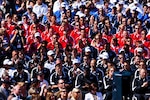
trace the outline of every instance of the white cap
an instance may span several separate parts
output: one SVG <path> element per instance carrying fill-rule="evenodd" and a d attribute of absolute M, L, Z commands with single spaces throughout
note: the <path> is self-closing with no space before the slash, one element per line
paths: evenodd
<path fill-rule="evenodd" d="M 54 51 L 50 50 L 47 52 L 48 57 L 49 56 L 50 56 L 55 54 Z"/>
<path fill-rule="evenodd" d="M 102 59 L 103 55 L 101 54 L 99 54 L 98 57 L 98 59 Z"/>
<path fill-rule="evenodd" d="M 91 52 L 91 50 L 89 46 L 85 47 L 85 52 Z"/>
<path fill-rule="evenodd" d="M 27 5 L 27 8 L 30 9 L 33 7 L 31 5 Z"/>
<path fill-rule="evenodd" d="M 109 59 L 109 54 L 107 52 L 103 52 L 102 55 L 102 59 Z"/>
<path fill-rule="evenodd" d="M 150 2 L 146 4 L 148 5 L 146 6 L 150 7 Z"/>
<path fill-rule="evenodd" d="M 10 100 L 18 100 L 18 97 L 14 97 Z"/>
<path fill-rule="evenodd" d="M 72 6 L 73 9 L 78 9 L 78 7 L 76 6 Z"/>
<path fill-rule="evenodd" d="M 138 4 L 138 1 L 136 0 L 134 0 L 134 4 Z"/>
<path fill-rule="evenodd" d="M 101 5 L 96 6 L 97 9 L 103 9 L 103 6 Z"/>
<path fill-rule="evenodd" d="M 61 5 L 61 7 L 66 7 L 66 3 L 64 2 L 62 2 Z"/>
<path fill-rule="evenodd" d="M 119 1 L 118 4 L 124 4 L 124 1 Z"/>
<path fill-rule="evenodd" d="M 40 34 L 41 33 L 37 32 L 33 35 L 36 37 L 38 37 L 39 36 L 40 38 Z"/>
<path fill-rule="evenodd" d="M 20 25 L 23 24 L 23 23 L 24 22 L 20 21 L 16 24 Z"/>
<path fill-rule="evenodd" d="M 126 51 L 122 48 L 122 49 L 119 50 L 119 53 L 124 52 Z"/>
<path fill-rule="evenodd" d="M 139 47 L 137 48 L 137 52 L 143 52 L 143 48 Z"/>
<path fill-rule="evenodd" d="M 79 64 L 80 62 L 80 60 L 78 59 L 73 59 L 73 64 Z"/>
<path fill-rule="evenodd" d="M 66 10 L 70 9 L 70 7 L 68 6 L 66 6 Z"/>
<path fill-rule="evenodd" d="M 6 59 L 3 61 L 3 65 L 12 65 L 14 63 L 8 59 Z"/>

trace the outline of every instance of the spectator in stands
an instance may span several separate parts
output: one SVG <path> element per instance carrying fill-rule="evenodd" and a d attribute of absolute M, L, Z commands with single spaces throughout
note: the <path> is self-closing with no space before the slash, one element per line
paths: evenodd
<path fill-rule="evenodd" d="M 98 81 L 98 85 L 97 89 L 98 87 L 97 91 L 101 91 L 102 93 L 103 87 L 103 81 L 104 73 L 100 68 L 96 66 L 96 60 L 94 59 L 93 58 L 90 62 L 90 72 L 94 75 L 95 75 Z"/>
<path fill-rule="evenodd" d="M 144 68 L 140 69 L 139 76 L 139 77 L 134 78 L 133 82 L 132 83 L 132 91 L 134 92 L 134 96 L 138 99 L 136 100 L 146 100 L 146 98 L 145 93 L 146 93 L 148 88 L 147 88 L 149 84 L 148 80 L 147 79 L 147 73 L 146 69 L 142 69 Z"/>
<path fill-rule="evenodd" d="M 46 100 L 55 100 L 56 99 L 54 95 L 55 94 L 51 92 L 47 92 L 46 96 Z"/>
<path fill-rule="evenodd" d="M 57 88 L 58 81 L 59 79 L 63 79 L 65 81 L 65 85 L 66 84 L 71 84 L 71 81 L 66 73 L 62 71 L 62 65 L 60 64 L 56 64 L 55 67 L 55 71 L 50 77 L 50 83 L 54 89 L 56 87 Z M 70 85 L 68 85 L 68 86 L 69 86 Z"/>
<path fill-rule="evenodd" d="M 44 74 L 44 79 L 48 81 L 49 82 L 50 73 L 49 69 L 45 68 L 44 67 L 44 62 L 40 61 L 39 61 L 36 67 L 32 69 L 31 74 L 31 81 L 33 81 L 37 79 L 37 75 L 39 71 L 40 72 Z"/>
<path fill-rule="evenodd" d="M 142 58 L 141 57 L 137 55 L 138 56 L 133 57 L 130 64 L 131 66 L 131 70 L 134 74 L 136 70 L 137 69 L 140 62 Z"/>
<path fill-rule="evenodd" d="M 77 88 L 73 88 L 72 92 L 71 90 L 71 95 L 69 99 L 70 100 L 82 100 L 82 95 L 81 90 Z"/>
<path fill-rule="evenodd" d="M 125 56 L 123 53 L 120 53 L 118 56 L 118 63 L 116 65 L 116 71 L 121 71 L 122 70 L 124 66 Z"/>
<path fill-rule="evenodd" d="M 47 76 L 43 74 L 45 73 L 41 71 L 40 71 L 36 74 L 37 76 L 37 80 L 41 81 L 40 82 L 40 87 L 41 87 L 45 84 L 47 88 L 49 85 L 48 81 L 44 79 L 44 76 Z"/>
<path fill-rule="evenodd" d="M 55 95 L 59 94 L 59 90 L 60 91 L 65 88 L 66 88 L 67 84 L 66 85 L 65 80 L 61 79 L 59 79 L 57 84 L 53 85 L 52 86 L 51 88 L 54 93 L 55 91 Z"/>
<path fill-rule="evenodd" d="M 139 73 L 141 69 L 147 69 L 147 68 L 146 64 L 144 60 L 141 60 L 139 63 L 138 67 L 134 74 L 135 79 L 137 77 L 139 77 Z"/>
<path fill-rule="evenodd" d="M 48 59 L 45 63 L 44 66 L 45 68 L 49 69 L 51 74 L 52 74 L 55 68 L 55 64 L 54 55 L 55 55 L 53 51 L 51 50 L 50 49 L 47 53 Z"/>
<path fill-rule="evenodd" d="M 37 0 L 36 4 L 33 6 L 33 11 L 37 16 L 38 19 L 42 18 L 44 14 L 45 15 L 46 15 L 48 10 L 48 6 L 45 4 L 44 4 L 42 0 Z"/>
<path fill-rule="evenodd" d="M 0 92 L 3 96 L 4 99 L 7 99 L 9 95 L 10 91 L 9 89 L 10 87 L 11 82 L 10 77 L 7 72 L 4 72 L 1 78 L 1 81 Z"/>
<path fill-rule="evenodd" d="M 30 79 L 28 74 L 24 69 L 24 67 L 22 63 L 20 62 L 18 62 L 15 66 L 17 70 L 15 71 L 13 75 L 13 79 L 14 83 L 21 82 L 29 83 Z"/>
<path fill-rule="evenodd" d="M 57 100 L 68 100 L 68 91 L 64 88 L 65 89 L 61 89 L 60 92 L 60 98 L 59 96 Z"/>
<path fill-rule="evenodd" d="M 8 97 L 8 100 L 19 99 L 23 99 L 21 95 L 21 86 L 18 84 L 14 86 L 12 92 Z"/>
<path fill-rule="evenodd" d="M 106 100 L 111 100 L 112 98 L 112 94 L 113 80 L 113 74 L 115 70 L 116 69 L 112 66 L 110 67 L 109 67 L 107 71 L 107 75 L 105 76 L 104 76 L 103 80 L 104 88 L 104 92 L 103 99 Z"/>
<path fill-rule="evenodd" d="M 105 99 L 111 97 L 111 85 L 109 90 L 104 85 L 105 81 L 101 80 L 107 78 L 111 84 L 114 77 L 109 78 L 107 77 L 113 75 L 106 75 L 107 70 L 114 65 L 119 74 L 131 74 L 128 79 L 132 79 L 133 76 L 139 76 L 139 71 L 142 67 L 149 72 L 147 68 L 150 56 L 149 50 L 150 18 L 149 14 L 150 10 L 149 11 L 150 4 L 148 0 L 99 0 L 93 0 L 89 1 L 83 0 L 34 0 L 1 0 L 0 3 L 0 52 L 0 78 L 5 71 L 7 71 L 9 75 L 13 80 L 10 80 L 12 84 L 14 80 L 27 82 L 29 83 L 25 89 L 24 84 L 20 83 L 22 89 L 26 91 L 21 91 L 21 95 L 25 97 L 28 96 L 27 92 L 32 92 L 32 99 L 49 99 L 50 96 L 52 100 L 56 99 L 53 95 L 52 90 L 46 87 L 53 87 L 53 84 L 52 84 L 39 88 L 40 82 L 35 84 L 34 89 L 32 83 L 38 79 L 42 81 L 45 80 L 50 84 L 50 76 L 55 83 L 54 86 L 59 85 L 63 87 L 64 84 L 58 84 L 58 80 L 63 78 L 63 80 L 68 91 L 68 98 L 66 96 L 66 92 L 60 91 L 61 96 L 59 99 L 64 97 L 70 100 L 71 93 L 70 90 L 75 87 L 76 82 L 83 78 L 82 83 L 86 83 L 85 79 L 90 80 L 89 76 L 97 80 L 98 91 L 103 91 Z M 130 97 L 131 91 L 125 90 L 125 95 L 123 90 L 124 99 L 132 99 Z M 24 68 L 19 70 L 15 66 L 19 62 L 23 63 Z M 72 99 L 80 99 L 77 93 L 73 93 Z M 129 81 L 123 82 L 128 88 L 132 85 Z M 90 92 L 88 91 L 79 91 L 83 94 L 81 99 L 85 98 L 84 92 Z M 23 73 L 28 73 L 28 80 L 24 80 L 27 75 Z M 92 90 L 90 93 L 95 94 L 96 90 Z M 90 72 L 84 70 L 90 67 Z M 109 96 L 105 98 L 106 93 Z M 90 87 L 91 83 L 92 82 L 88 82 Z M 90 73 L 89 75 L 85 75 L 86 73 Z M 147 61 L 147 66 L 144 65 Z M 46 94 L 49 93 L 49 96 Z"/>
<path fill-rule="evenodd" d="M 92 100 L 96 100 L 94 99 L 99 100 L 103 100 L 102 93 L 100 92 L 98 92 L 98 86 L 94 83 L 92 83 L 89 88 L 89 93 L 85 94 L 85 99 L 83 100 L 90 100 L 88 99 Z"/>
<path fill-rule="evenodd" d="M 15 68 L 13 68 L 13 62 L 9 59 L 5 59 L 3 62 L 3 66 L 4 67 L 0 68 L 0 77 L 2 78 L 3 73 L 7 72 L 10 77 L 12 78 L 13 77 L 13 73 L 15 70 Z"/>
<path fill-rule="evenodd" d="M 91 83 L 99 84 L 98 83 L 98 81 L 95 75 L 94 75 L 90 72 L 90 68 L 86 68 L 82 71 L 84 72 L 82 73 L 78 75 L 77 75 L 75 83 L 75 87 L 80 89 L 82 91 L 83 95 L 84 98 L 85 93 L 89 92 L 88 91 L 88 89 Z"/>

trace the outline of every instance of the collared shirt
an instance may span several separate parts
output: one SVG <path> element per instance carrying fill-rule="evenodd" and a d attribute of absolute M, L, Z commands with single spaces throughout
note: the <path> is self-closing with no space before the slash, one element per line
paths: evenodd
<path fill-rule="evenodd" d="M 36 13 L 37 17 L 40 17 L 42 15 L 46 15 L 48 10 L 47 4 L 46 6 L 43 2 L 42 5 L 35 4 L 33 7 L 33 12 Z"/>

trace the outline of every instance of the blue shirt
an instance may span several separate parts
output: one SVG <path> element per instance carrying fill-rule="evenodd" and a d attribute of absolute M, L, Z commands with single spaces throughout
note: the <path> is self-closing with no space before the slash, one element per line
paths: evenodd
<path fill-rule="evenodd" d="M 148 14 L 145 14 L 139 13 L 137 17 L 139 20 L 143 21 L 143 22 L 149 18 Z"/>

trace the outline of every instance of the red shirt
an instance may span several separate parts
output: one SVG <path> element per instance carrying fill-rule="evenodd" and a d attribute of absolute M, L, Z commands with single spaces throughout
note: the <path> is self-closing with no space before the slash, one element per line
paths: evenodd
<path fill-rule="evenodd" d="M 103 32 L 102 38 L 106 39 L 109 43 L 110 43 L 113 36 L 111 35 L 107 35 L 104 33 Z"/>
<path fill-rule="evenodd" d="M 67 38 L 63 36 L 61 36 L 58 41 L 59 41 L 60 45 L 61 44 L 63 49 L 66 48 L 67 44 L 69 44 L 73 45 L 74 42 L 72 37 L 68 36 Z"/>
<path fill-rule="evenodd" d="M 54 44 L 51 42 L 50 41 L 47 45 L 47 49 L 50 50 L 54 50 Z"/>
<path fill-rule="evenodd" d="M 70 35 L 74 40 L 78 39 L 76 38 L 79 37 L 81 33 L 80 32 L 78 29 L 74 29 L 71 33 Z"/>
<path fill-rule="evenodd" d="M 59 31 L 59 26 L 54 24 L 55 25 L 51 25 L 51 26 L 54 31 L 54 32 L 59 33 L 58 29 Z"/>
<path fill-rule="evenodd" d="M 111 50 L 113 50 L 117 55 L 119 53 L 119 49 L 120 49 L 119 45 L 117 46 L 111 45 Z"/>
<path fill-rule="evenodd" d="M 150 34 L 146 34 L 148 35 L 146 36 L 149 41 L 150 39 Z"/>
<path fill-rule="evenodd" d="M 13 23 L 11 24 L 6 24 L 6 31 L 10 37 L 10 35 L 11 35 L 13 30 L 15 29 L 15 25 Z"/>
<path fill-rule="evenodd" d="M 141 35 L 136 33 L 132 33 L 131 35 L 130 33 L 131 40 L 132 38 L 133 43 L 137 43 L 135 42 L 141 38 Z"/>
<path fill-rule="evenodd" d="M 80 48 L 82 47 L 79 47 L 79 44 L 77 44 L 73 47 L 77 49 L 78 53 L 82 53 L 82 48 L 83 48 L 85 47 Z"/>

